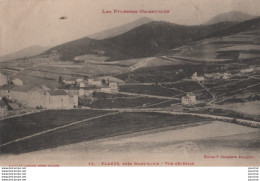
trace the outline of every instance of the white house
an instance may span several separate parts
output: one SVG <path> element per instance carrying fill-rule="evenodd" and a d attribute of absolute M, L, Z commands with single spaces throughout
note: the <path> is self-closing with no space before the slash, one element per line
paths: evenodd
<path fill-rule="evenodd" d="M 8 82 L 8 78 L 4 75 L 1 73 L 0 74 L 0 86 L 6 85 Z"/>
<path fill-rule="evenodd" d="M 22 86 L 23 85 L 23 81 L 20 79 L 16 78 L 12 80 L 12 82 L 15 86 L 16 85 Z"/>
<path fill-rule="evenodd" d="M 109 87 L 103 87 L 99 90 L 102 92 L 108 93 L 112 93 L 112 89 Z"/>
<path fill-rule="evenodd" d="M 181 100 L 181 104 L 184 105 L 192 105 L 197 103 L 195 94 L 193 93 L 187 93 L 187 95 L 182 97 Z"/>
<path fill-rule="evenodd" d="M 118 84 L 117 82 L 111 82 L 110 80 L 109 84 L 109 88 L 110 87 L 112 92 L 118 92 L 119 91 Z"/>
<path fill-rule="evenodd" d="M 73 80 L 63 80 L 62 82 L 66 85 L 74 85 L 75 83 L 75 81 Z"/>
<path fill-rule="evenodd" d="M 206 79 L 202 76 L 197 76 L 197 72 L 196 72 L 192 75 L 191 79 L 194 80 L 199 81 L 200 82 L 205 80 Z"/>

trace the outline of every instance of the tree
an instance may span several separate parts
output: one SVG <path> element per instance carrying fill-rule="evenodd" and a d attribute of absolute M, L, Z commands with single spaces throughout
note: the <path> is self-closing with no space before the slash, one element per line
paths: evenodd
<path fill-rule="evenodd" d="M 62 76 L 60 76 L 58 81 L 59 83 L 63 83 L 63 79 Z"/>
<path fill-rule="evenodd" d="M 102 79 L 101 83 L 102 81 L 102 85 L 106 85 L 106 80 L 104 79 Z"/>

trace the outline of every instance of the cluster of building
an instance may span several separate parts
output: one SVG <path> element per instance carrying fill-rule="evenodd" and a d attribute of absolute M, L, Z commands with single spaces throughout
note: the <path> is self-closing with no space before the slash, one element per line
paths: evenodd
<path fill-rule="evenodd" d="M 78 95 L 69 93 L 64 90 L 54 89 L 50 89 L 46 86 L 39 87 L 27 85 L 23 85 L 23 81 L 17 78 L 15 78 L 9 82 L 9 78 L 4 75 L 0 73 L 0 117 L 5 117 L 8 112 L 8 108 L 13 109 L 18 109 L 22 106 L 16 106 L 21 105 L 24 107 L 42 108 L 47 109 L 66 109 L 73 108 L 78 106 Z"/>
<path fill-rule="evenodd" d="M 80 97 L 84 96 L 86 97 L 90 97 L 92 96 L 94 92 L 116 93 L 119 91 L 118 84 L 122 83 L 124 82 L 117 78 L 106 76 L 108 77 L 103 77 L 89 78 L 85 80 L 83 78 L 79 78 L 74 80 L 63 80 L 63 83 L 66 85 L 70 85 L 64 90 L 69 93 L 76 94 Z"/>
<path fill-rule="evenodd" d="M 5 85 L 5 86 L 0 87 L 0 96 L 12 101 L 16 101 L 24 105 L 25 106 L 31 107 L 35 107 L 49 109 L 64 109 L 73 108 L 78 106 L 78 96 L 76 95 L 69 94 L 63 90 L 52 90 L 46 87 L 47 86 L 40 87 L 30 86 L 26 85 L 26 86 Z"/>
<path fill-rule="evenodd" d="M 217 73 L 207 74 L 209 73 L 204 74 L 205 78 L 210 79 L 224 79 L 224 80 L 232 78 L 231 77 L 231 73 L 227 73 L 225 72 L 223 73 Z"/>
<path fill-rule="evenodd" d="M 231 78 L 231 73 L 223 72 L 225 73 L 205 73 L 204 76 L 198 76 L 196 71 L 191 77 L 191 79 L 197 81 L 201 82 L 206 80 L 217 79 L 227 79 Z"/>
<path fill-rule="evenodd" d="M 114 77 L 103 77 L 89 78 L 85 80 L 84 78 L 77 78 L 73 80 L 62 80 L 63 84 L 67 86 L 61 89 L 51 89 L 46 86 L 39 87 L 27 85 L 23 85 L 23 81 L 17 78 L 10 81 L 8 77 L 0 73 L 0 109 L 0 116 L 5 116 L 6 109 L 5 102 L 2 98 L 5 98 L 5 100 L 10 100 L 9 103 L 16 102 L 21 104 L 27 107 L 35 107 L 49 109 L 68 109 L 73 108 L 78 106 L 78 97 L 92 97 L 95 92 L 116 93 L 119 91 L 118 84 L 124 82 Z"/>
<path fill-rule="evenodd" d="M 197 72 L 195 72 L 191 77 L 192 80 L 195 80 L 200 82 L 205 80 L 204 76 L 198 76 Z"/>
<path fill-rule="evenodd" d="M 65 88 L 59 89 L 50 89 L 46 86 L 39 87 L 26 85 L 23 85 L 23 83 L 20 79 L 16 78 L 11 81 L 4 75 L 0 73 L 0 98 L 4 97 L 9 100 L 18 102 L 25 106 L 31 107 L 35 107 L 49 109 L 68 109 L 73 108 L 78 106 L 78 97 L 92 97 L 95 92 L 116 93 L 119 91 L 118 84 L 124 82 L 120 80 L 113 77 L 103 77 L 89 78 L 86 80 L 82 78 L 77 78 L 73 80 L 62 80 L 63 84 L 66 85 Z M 2 105 L 3 108 L 7 108 L 5 107 Z"/>

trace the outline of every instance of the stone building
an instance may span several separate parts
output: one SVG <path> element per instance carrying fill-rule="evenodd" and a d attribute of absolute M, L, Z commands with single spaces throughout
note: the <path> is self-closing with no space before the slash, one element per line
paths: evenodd
<path fill-rule="evenodd" d="M 194 93 L 187 93 L 187 95 L 182 97 L 181 100 L 181 104 L 184 105 L 193 105 L 197 103 L 196 97 Z"/>

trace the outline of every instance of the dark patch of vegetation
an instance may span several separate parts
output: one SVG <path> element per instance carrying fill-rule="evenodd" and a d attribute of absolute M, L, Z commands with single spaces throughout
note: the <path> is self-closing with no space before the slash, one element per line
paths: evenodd
<path fill-rule="evenodd" d="M 119 87 L 121 92 L 126 92 L 140 94 L 154 95 L 159 96 L 176 96 L 184 93 L 174 90 L 175 89 L 170 89 L 164 88 L 160 86 L 156 85 L 124 85 Z"/>

